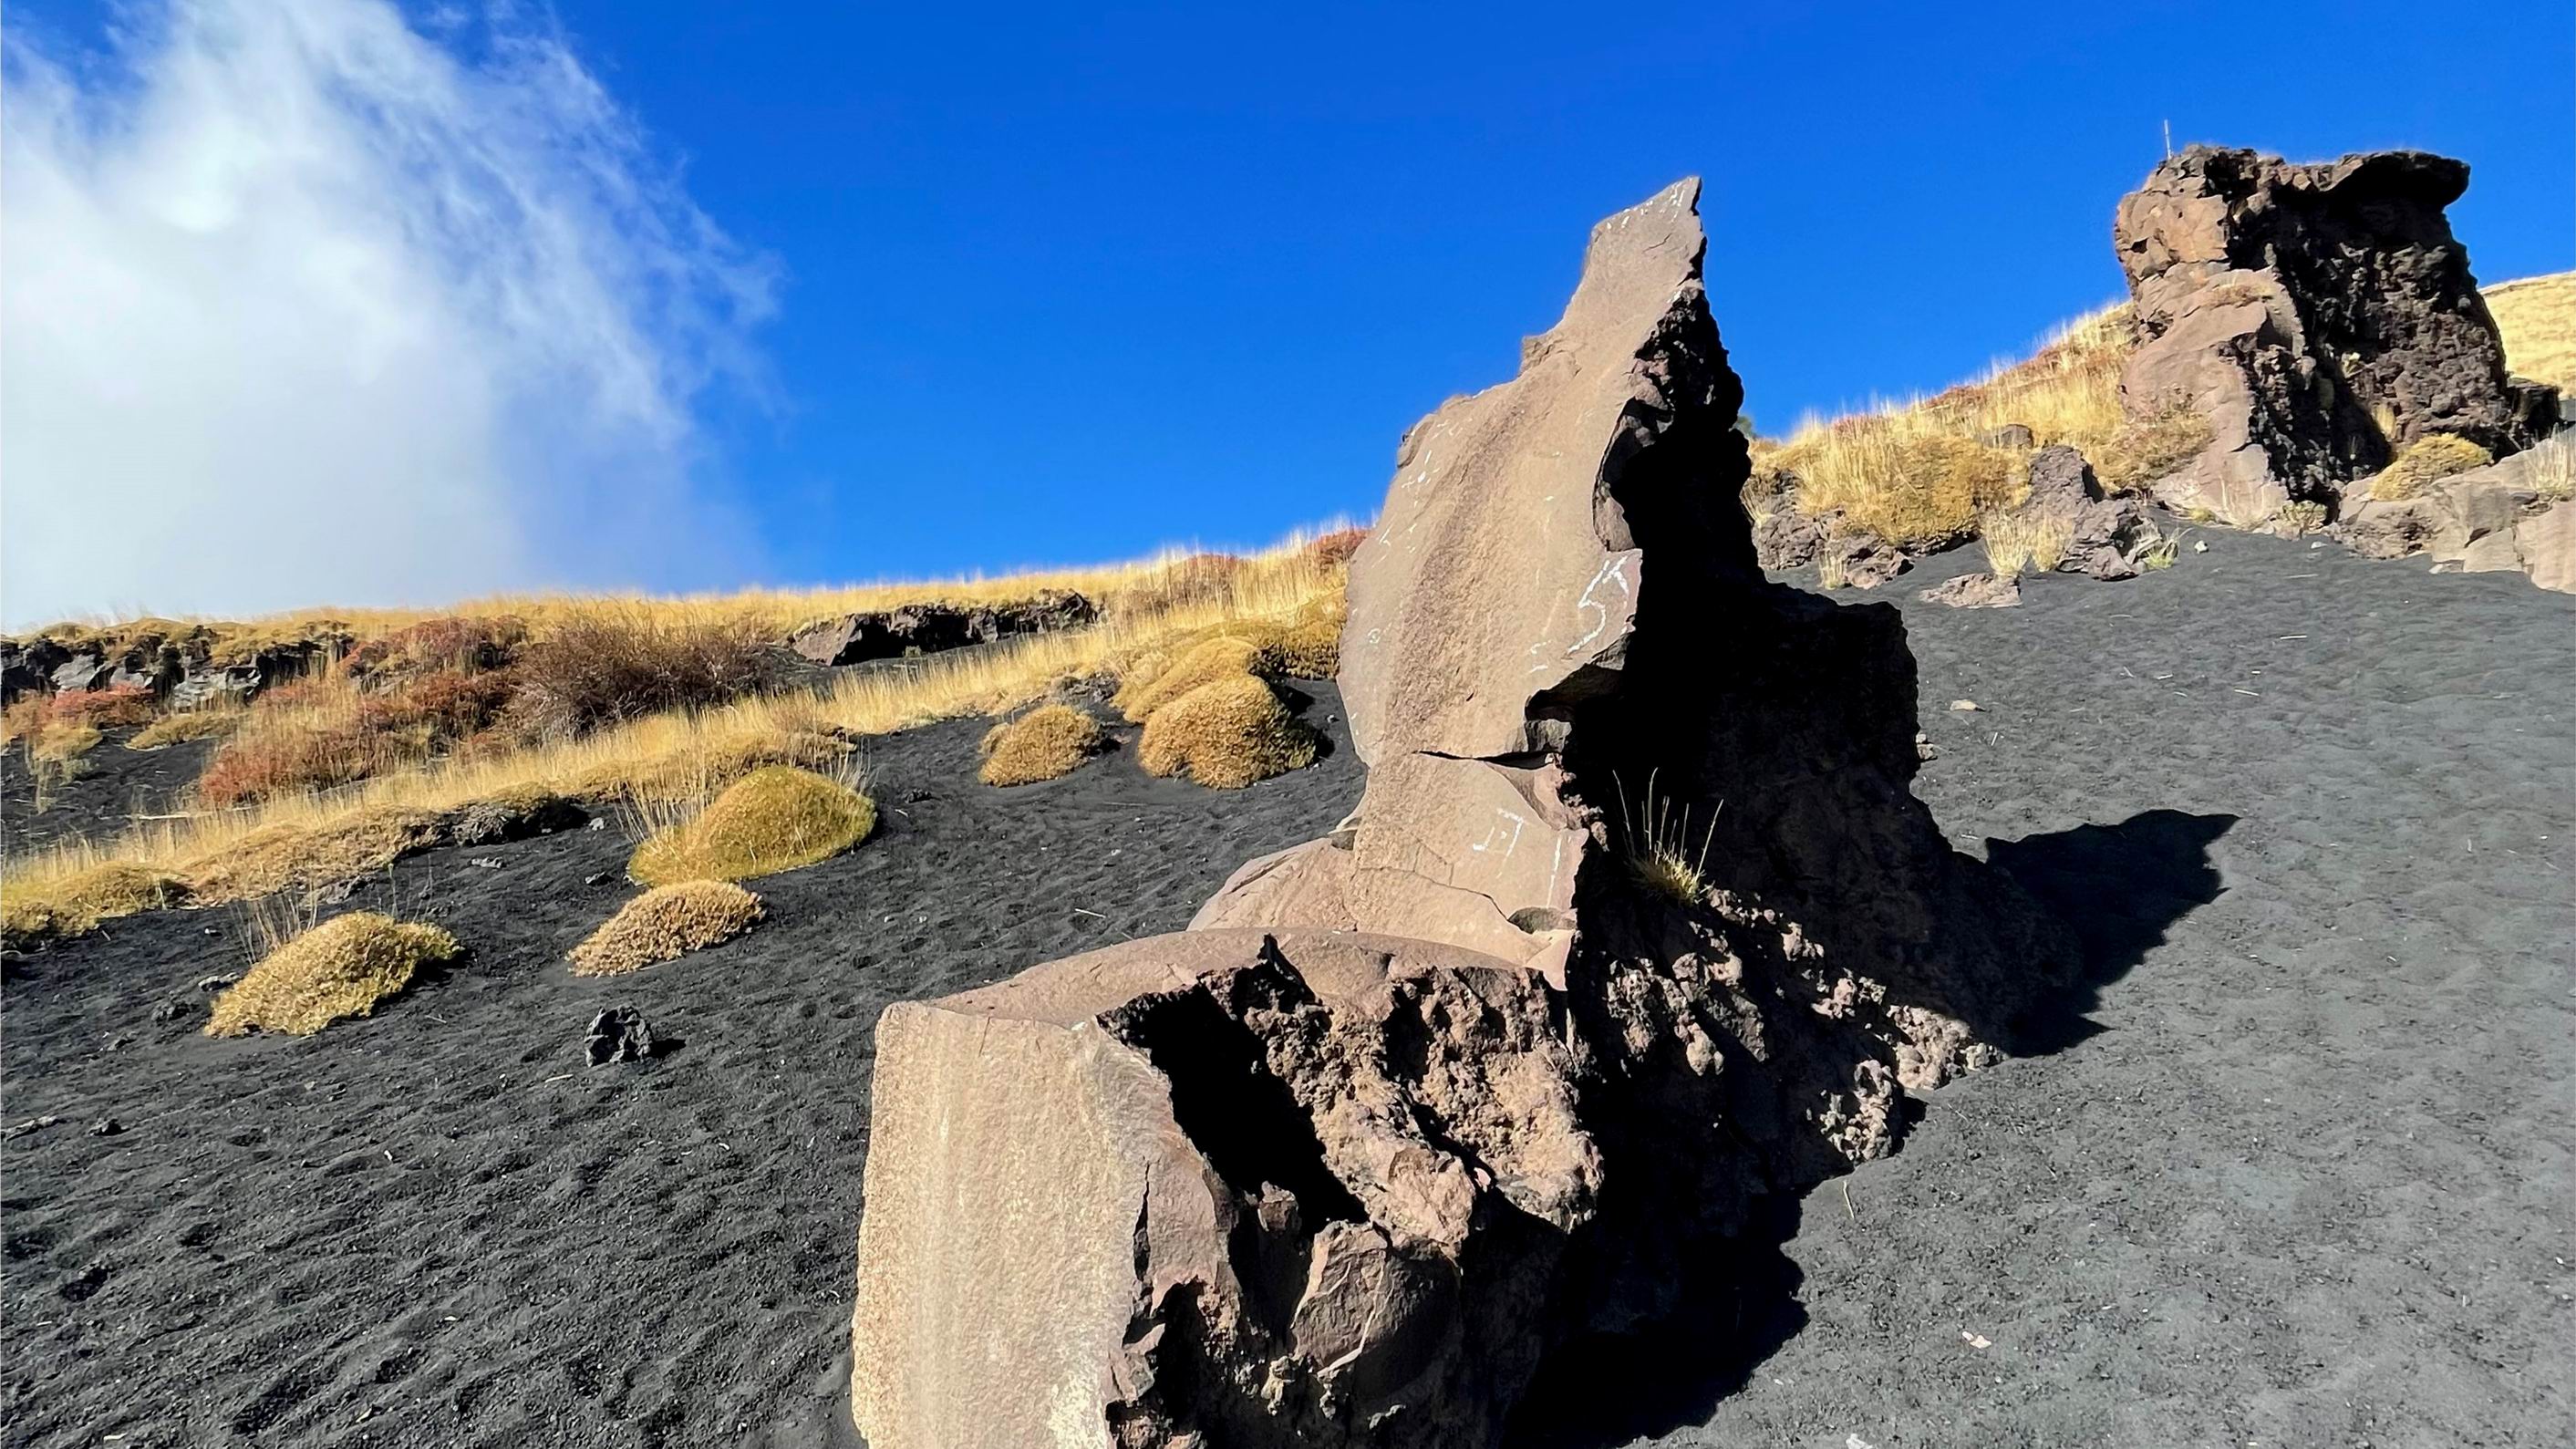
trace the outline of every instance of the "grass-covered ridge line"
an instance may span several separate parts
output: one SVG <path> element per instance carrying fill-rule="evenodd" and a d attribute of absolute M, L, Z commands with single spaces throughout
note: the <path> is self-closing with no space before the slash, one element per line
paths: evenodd
<path fill-rule="evenodd" d="M 2133 308 L 2124 302 L 2080 317 L 2058 329 L 2033 355 L 1928 397 L 1882 402 L 1840 417 L 1804 419 L 1786 439 L 1756 439 L 1749 504 L 1789 491 L 1801 512 L 1831 516 L 1838 531 L 1865 532 L 1915 550 L 1947 546 L 1981 534 L 1986 517 L 2017 505 L 2026 493 L 2028 456 L 2038 448 L 2062 443 L 2082 450 L 2106 490 L 2139 490 L 2207 446 L 2207 423 L 2188 412 L 2132 421 L 2123 414 L 2119 376 L 2140 340 Z M 2576 271 L 2497 284 L 2483 291 L 2506 346 L 2508 368 L 2517 374 L 2576 390 Z"/>
<path fill-rule="evenodd" d="M 1101 602 L 1101 622 L 1088 628 L 1014 636 L 980 648 L 931 655 L 896 668 L 837 671 L 821 689 L 797 686 L 744 695 L 721 704 L 609 720 L 585 732 L 474 749 L 433 751 L 335 783 L 248 794 L 235 806 L 140 823 L 117 837 L 16 856 L 0 876 L 0 933 L 16 944 L 76 933 L 161 900 L 212 906 L 356 877 L 410 852 L 460 838 L 460 826 L 474 816 L 522 818 L 557 801 L 694 810 L 734 780 L 768 764 L 838 770 L 866 737 L 942 719 L 1016 709 L 1068 681 L 1116 676 L 1130 662 L 1235 625 L 1287 626 L 1338 606 L 1351 536 L 1347 532 L 1238 557 L 1199 554 L 1121 566 L 934 587 L 965 591 L 978 601 L 1032 596 L 1043 588 L 1076 588 Z M 872 608 L 923 598 L 925 590 L 748 595 L 739 600 L 620 601 L 616 607 L 682 626 L 754 617 L 800 623 L 845 607 Z M 567 619 L 597 616 L 598 600 L 573 600 L 552 611 L 512 600 L 535 638 Z M 457 615 L 384 613 L 403 628 Z M 247 725 L 224 748 L 250 737 Z"/>

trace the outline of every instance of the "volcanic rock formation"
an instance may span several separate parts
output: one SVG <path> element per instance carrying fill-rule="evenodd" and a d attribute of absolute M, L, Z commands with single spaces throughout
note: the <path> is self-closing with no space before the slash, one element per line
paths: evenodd
<path fill-rule="evenodd" d="M 1341 677 L 1355 748 L 1371 769 L 1359 809 L 1333 836 L 1244 866 L 1187 932 L 1047 965 L 984 992 L 890 1009 L 881 1025 L 854 1332 L 854 1414 L 874 1445 L 1492 1444 L 1551 1357 L 1593 1337 L 1644 1332 L 1682 1306 L 1686 1266 L 1719 1265 L 1761 1194 L 1807 1185 L 1891 1148 L 1899 1094 L 1989 1061 L 2072 961 L 2072 947 L 2000 876 L 1950 850 L 1906 785 L 1916 765 L 1913 668 L 1894 609 L 1838 606 L 1763 580 L 1738 494 L 1747 472 L 1738 387 L 1703 297 L 1694 181 L 1597 226 L 1578 290 L 1558 326 L 1527 343 L 1516 380 L 1446 406 L 1406 435 L 1382 519 L 1353 562 Z"/>
<path fill-rule="evenodd" d="M 2118 208 L 2113 235 L 2146 339 L 2122 375 L 2123 406 L 2142 422 L 2179 408 L 2199 413 L 2213 430 L 2205 451 L 2155 490 L 2173 506 L 2205 508 L 2232 524 L 2259 525 L 2293 500 L 2336 504 L 2342 484 L 2383 467 L 2393 449 L 2435 432 L 2466 437 L 2500 455 L 2531 444 L 2556 424 L 2555 390 L 2508 376 L 2499 336 L 2444 212 L 2468 185 L 2465 163 L 2417 151 L 2382 152 L 2306 166 L 2245 150 L 2195 146 L 2165 161 Z"/>
<path fill-rule="evenodd" d="M 787 647 L 810 662 L 827 667 L 846 666 L 875 660 L 939 652 L 972 644 L 989 643 L 1008 636 L 1082 627 L 1097 622 L 1097 607 L 1079 591 L 1048 589 L 1025 601 L 988 605 L 910 604 L 892 610 L 843 614 L 809 622 L 792 633 Z"/>

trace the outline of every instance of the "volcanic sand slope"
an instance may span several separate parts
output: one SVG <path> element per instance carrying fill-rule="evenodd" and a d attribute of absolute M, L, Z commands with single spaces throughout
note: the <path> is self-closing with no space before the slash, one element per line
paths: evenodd
<path fill-rule="evenodd" d="M 1942 750 L 1915 783 L 1955 842 L 2000 861 L 2085 930 L 2101 995 L 2056 1053 L 2008 1062 L 1932 1095 L 1903 1150 L 1786 1208 L 1782 1257 L 1748 1242 L 1743 1261 L 1775 1270 L 1666 1355 L 1612 1354 L 1575 1385 L 1572 1444 L 1679 1426 L 1669 1443 L 1730 1446 L 2564 1444 L 2572 1419 L 2552 1369 L 2576 1356 L 2567 1312 L 2576 1008 L 2553 944 L 2576 938 L 2567 822 L 2576 815 L 2576 711 L 2549 682 L 2576 676 L 2576 605 L 2505 575 L 2442 576 L 2293 541 L 2211 532 L 2211 549 L 2127 584 L 2035 578 L 2019 610 L 1954 611 L 1901 599 L 1921 668 L 1920 723 Z M 1237 861 L 1331 828 L 1359 784 L 1330 689 L 1309 688 L 1336 749 L 1316 767 L 1227 795 L 1141 776 L 1128 747 L 1061 780 L 998 792 L 975 781 L 981 720 L 958 720 L 871 743 L 884 835 L 858 852 L 763 882 L 770 920 L 695 968 L 583 981 L 559 957 L 623 900 L 615 830 L 432 853 L 395 868 L 402 913 L 453 929 L 472 953 L 445 981 L 311 1040 L 209 1041 L 152 1008 L 238 960 L 199 912 L 147 914 L 11 964 L 0 1034 L 12 1119 L 57 1113 L 62 1124 L 0 1143 L 10 1197 L 1 1415 L 30 1446 L 263 1434 L 261 1442 L 849 1444 L 847 1330 L 874 1018 L 887 1002 L 980 986 L 1040 960 L 1180 925 Z M 581 1024 L 607 1004 L 633 1004 L 683 1048 L 637 1067 L 581 1068 Z M 1932 563 L 1922 583 L 1981 563 L 1970 549 Z"/>
<path fill-rule="evenodd" d="M 2566 1314 L 2576 1028 L 2564 943 L 2576 939 L 2576 704 L 2550 682 L 2576 678 L 2576 604 L 2507 575 L 2438 576 L 2295 541 L 2213 532 L 2208 551 L 2126 584 L 2030 579 L 2019 610 L 1953 611 L 1899 593 L 1922 673 L 1920 721 L 1941 752 L 1915 783 L 1958 846 L 1985 851 L 2082 929 L 2102 997 L 2063 1052 L 2010 1062 L 1932 1095 L 1902 1151 L 1814 1194 L 1790 1216 L 1785 1268 L 1800 1300 L 1744 1337 L 1785 1343 L 1710 1412 L 1705 1373 L 1667 1377 L 1688 1445 L 2244 1445 L 2538 1445 L 2576 1442 L 2561 1366 L 2576 1358 L 2576 1326 Z M 1936 562 L 1925 583 L 1974 566 L 1958 555 Z"/>
<path fill-rule="evenodd" d="M 757 883 L 767 911 L 759 928 L 703 957 L 615 978 L 576 977 L 562 957 L 633 895 L 621 872 L 634 841 L 616 828 L 430 852 L 374 876 L 341 909 L 385 909 L 453 931 L 469 953 L 441 978 L 310 1039 L 207 1040 L 199 978 L 244 968 L 224 912 L 154 912 L 13 961 L 0 1003 L 0 1062 L 10 1121 L 57 1114 L 58 1125 L 0 1142 L 8 1259 L 0 1283 L 0 1438 L 14 1447 L 205 1442 L 527 1445 L 849 1444 L 847 1342 L 874 1025 L 885 1004 L 983 986 L 1041 960 L 1181 927 L 1238 861 L 1329 830 L 1358 791 L 1330 685 L 1300 685 L 1308 717 L 1338 741 L 1318 766 L 1232 793 L 1143 776 L 1126 746 L 1063 779 L 997 791 L 977 780 L 983 718 L 961 719 L 869 742 L 880 824 L 863 849 Z M 677 1052 L 630 1066 L 583 1067 L 584 1023 L 610 1005 L 636 1006 Z M 112 1115 L 124 1131 L 94 1138 L 89 1124 Z"/>

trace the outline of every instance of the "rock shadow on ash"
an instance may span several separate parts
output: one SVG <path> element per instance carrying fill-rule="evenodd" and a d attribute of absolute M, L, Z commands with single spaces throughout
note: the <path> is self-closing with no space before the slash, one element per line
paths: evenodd
<path fill-rule="evenodd" d="M 1802 1270 L 1783 1248 L 1799 1229 L 1801 1197 L 1842 1172 L 1833 1163 L 1769 1160 L 1776 1187 L 1746 1205 L 1722 1255 L 1674 1254 L 1666 1306 L 1632 1331 L 1590 1334 L 1558 1347 L 1545 1361 L 1511 1420 L 1505 1442 L 1512 1449 L 1597 1449 L 1660 1436 L 1706 1421 L 1719 1401 L 1741 1389 L 1760 1365 L 1805 1328 Z M 1986 1023 L 1980 1037 L 2005 1041 L 2015 1057 L 2048 1055 L 2080 1043 L 2102 1030 L 2087 1018 L 2102 988 L 2134 969 L 2178 921 L 2226 889 L 2208 851 L 2240 818 L 2157 808 L 2109 825 L 2090 824 L 1987 845 L 1988 863 L 2068 928 L 2080 949 L 2080 966 L 2040 999 L 2024 1001 L 2010 1020 Z"/>

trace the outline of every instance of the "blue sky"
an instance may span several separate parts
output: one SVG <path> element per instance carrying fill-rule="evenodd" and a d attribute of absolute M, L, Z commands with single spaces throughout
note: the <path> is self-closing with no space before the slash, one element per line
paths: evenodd
<path fill-rule="evenodd" d="M 2107 238 L 2111 207 L 2159 158 L 2162 134 L 2315 156 L 2409 144 L 2466 157 L 2475 179 L 2453 218 L 2485 280 L 2576 266 L 2576 13 L 2561 2 L 2492 8 L 2455 27 L 2399 4 L 1908 7 L 1383 7 L 761 6 L 558 0 L 552 27 L 408 17 L 468 77 L 533 34 L 620 118 L 611 142 L 544 132 L 525 144 L 577 179 L 594 144 L 666 196 L 635 216 L 592 205 L 601 248 L 656 227 L 679 234 L 668 252 L 604 268 L 605 288 L 665 286 L 686 305 L 627 319 L 659 387 L 649 447 L 547 437 L 548 392 L 511 393 L 532 363 L 494 362 L 493 495 L 524 513 L 501 586 L 554 582 L 671 587 L 929 574 L 1133 555 L 1165 542 L 1257 543 L 1302 522 L 1374 510 L 1400 430 L 1447 395 L 1508 377 L 1521 335 L 1548 325 L 1570 285 L 1588 223 L 1688 172 L 1705 175 L 1711 300 L 1760 424 L 1958 380 L 2121 290 Z M 67 77 L 73 111 L 148 86 L 99 60 L 101 17 L 83 8 L 30 2 L 11 21 Z M 619 507 L 603 467 L 652 476 L 653 513 L 686 528 L 587 527 Z M 358 28 L 368 0 L 299 0 Z M 124 24 L 149 33 L 160 10 L 147 4 Z M 366 592 L 363 573 L 309 587 Z"/>

